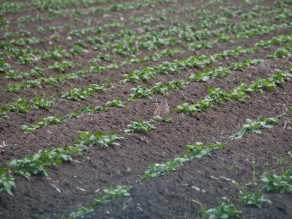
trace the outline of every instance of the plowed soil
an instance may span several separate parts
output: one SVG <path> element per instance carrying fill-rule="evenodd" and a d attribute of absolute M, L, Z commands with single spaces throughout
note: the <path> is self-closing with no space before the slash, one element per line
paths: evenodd
<path fill-rule="evenodd" d="M 214 108 L 203 113 L 190 115 L 171 113 L 172 123 L 159 122 L 155 123 L 156 130 L 151 132 L 132 133 L 119 142 L 121 146 L 106 148 L 100 148 L 94 145 L 84 152 L 84 159 L 78 157 L 72 162 L 65 162 L 56 169 L 47 168 L 49 177 L 39 175 L 33 176 L 28 180 L 14 175 L 16 187 L 13 191 L 13 197 L 1 192 L 0 199 L 0 218 L 66 218 L 80 206 L 88 206 L 95 198 L 103 195 L 102 189 L 119 185 L 131 185 L 135 188 L 130 190 L 131 197 L 117 199 L 97 207 L 95 211 L 84 218 L 190 218 L 199 217 L 200 203 L 209 209 L 219 206 L 222 200 L 235 205 L 237 209 L 243 211 L 243 218 L 272 219 L 292 218 L 292 194 L 264 193 L 259 177 L 265 172 L 278 173 L 291 166 L 291 159 L 288 155 L 292 145 L 291 115 L 284 116 L 274 128 L 263 130 L 263 134 L 248 134 L 239 140 L 230 142 L 224 149 L 212 151 L 211 156 L 193 160 L 180 167 L 176 171 L 157 178 L 150 182 L 141 183 L 141 177 L 152 163 L 166 162 L 185 152 L 185 145 L 197 142 L 209 143 L 226 140 L 246 123 L 246 119 L 256 120 L 259 116 L 266 117 L 274 117 L 284 112 L 292 103 L 292 80 L 271 90 L 265 90 L 261 94 L 251 93 L 244 104 L 232 100 L 223 104 L 214 104 Z M 8 168 L 6 164 L 13 159 L 22 159 L 43 150 L 69 146 L 77 139 L 78 131 L 86 131 L 107 133 L 116 132 L 122 135 L 130 120 L 150 120 L 153 116 L 153 101 L 162 99 L 161 95 L 153 95 L 153 100 L 146 99 L 139 99 L 121 108 L 108 107 L 106 102 L 117 98 L 126 103 L 132 88 L 140 85 L 149 88 L 158 82 L 166 83 L 173 80 L 186 80 L 190 75 L 205 70 L 201 67 L 183 70 L 178 74 L 156 75 L 155 79 L 147 82 L 129 83 L 122 85 L 116 83 L 123 79 L 124 74 L 137 69 L 200 54 L 204 54 L 210 56 L 220 51 L 235 48 L 233 43 L 216 43 L 213 48 L 192 52 L 186 51 L 171 57 L 166 57 L 154 62 L 124 66 L 116 70 L 108 69 L 102 74 L 96 74 L 52 86 L 46 86 L 36 89 L 29 89 L 16 93 L 0 93 L 0 103 L 3 105 L 20 96 L 29 100 L 35 97 L 35 91 L 40 95 L 44 90 L 49 95 L 53 94 L 58 100 L 55 105 L 46 110 L 31 110 L 26 113 L 7 113 L 10 118 L 6 120 L 0 120 L 0 135 L 8 146 L 0 154 L 0 167 Z M 264 63 L 248 67 L 243 71 L 232 71 L 227 78 L 218 78 L 202 83 L 192 83 L 174 92 L 169 92 L 168 103 L 171 110 L 182 102 L 191 104 L 203 99 L 208 93 L 205 87 L 221 88 L 225 91 L 235 88 L 242 82 L 249 84 L 260 78 L 267 78 L 267 75 L 275 73 L 276 69 L 287 70 L 292 63 L 292 58 L 268 60 L 266 56 L 286 44 L 280 44 L 257 52 L 214 62 L 207 68 L 223 66 L 227 67 L 234 62 L 246 59 L 263 59 Z M 39 118 L 55 115 L 62 116 L 89 105 L 107 107 L 109 111 L 81 117 L 77 119 L 68 119 L 66 123 L 46 126 L 33 133 L 24 133 L 20 131 L 20 126 L 36 124 Z M 103 92 L 96 92 L 94 96 L 77 102 L 61 99 L 61 91 L 68 91 L 76 87 L 84 88 L 91 84 L 101 84 L 110 81 L 115 86 Z M 243 184 L 248 192 L 261 191 L 264 197 L 272 201 L 272 205 L 264 203 L 262 209 L 247 207 L 239 204 L 240 192 L 232 181 Z M 37 21 L 30 26 L 26 23 L 25 29 L 33 33 L 30 37 L 49 39 L 49 34 L 34 32 L 37 27 L 42 26 L 71 24 L 71 18 L 59 18 L 54 21 Z M 277 35 L 292 33 L 291 27 L 260 36 L 256 36 L 248 39 L 234 40 L 236 46 L 251 47 L 260 40 L 268 40 Z M 88 61 L 97 55 L 95 50 L 83 55 L 79 55 L 71 59 L 88 68 Z M 14 70 L 28 72 L 33 66 L 19 66 L 16 61 L 5 57 L 4 61 L 10 64 Z M 67 49 L 66 42 L 68 32 L 61 33 L 61 41 L 55 44 Z M 139 12 L 133 9 L 122 13 L 126 20 Z M 6 87 L 9 82 L 16 82 L 1 76 L 0 86 Z M 43 52 L 50 45 L 46 42 L 34 46 Z M 15 14 L 6 15 L 12 23 L 19 17 Z M 37 65 L 49 66 L 53 61 L 39 61 Z M 200 2 L 186 2 L 179 7 L 200 4 Z M 142 13 L 153 13 L 158 9 L 149 7 Z M 139 52 L 141 57 L 155 52 L 143 50 Z M 23 12 L 21 16 L 36 16 L 35 12 Z M 58 75 L 52 70 L 47 70 L 46 77 Z M 276 165 L 278 155 L 285 159 L 283 163 Z M 269 6 L 274 1 L 266 1 L 258 5 Z M 206 6 L 205 9 L 215 11 L 218 6 Z M 170 7 L 171 2 L 159 5 L 163 8 Z M 85 27 L 75 23 L 75 30 Z M 118 62 L 124 61 L 124 57 L 116 56 Z M 95 19 L 103 22 L 101 13 Z M 142 27 L 142 25 L 134 25 L 127 28 Z M 233 1 L 221 5 L 233 5 Z M 171 25 L 171 21 L 160 22 Z M 101 62 L 101 67 L 109 63 Z M 114 29 L 111 33 L 121 31 Z M 178 47 L 184 45 L 183 40 Z M 243 9 L 249 10 L 252 6 Z M 180 14 L 183 20 L 187 19 Z"/>

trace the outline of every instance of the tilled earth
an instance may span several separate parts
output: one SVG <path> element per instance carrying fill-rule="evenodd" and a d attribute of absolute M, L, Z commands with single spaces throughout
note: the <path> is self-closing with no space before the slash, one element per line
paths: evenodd
<path fill-rule="evenodd" d="M 151 163 L 166 162 L 185 152 L 184 146 L 198 142 L 209 143 L 219 141 L 225 141 L 249 119 L 255 120 L 259 117 L 274 117 L 284 112 L 292 103 L 292 81 L 288 81 L 284 84 L 272 90 L 264 90 L 262 94 L 254 93 L 248 94 L 251 98 L 242 103 L 232 100 L 223 104 L 214 104 L 214 108 L 204 113 L 189 115 L 171 113 L 169 117 L 174 121 L 170 124 L 159 122 L 154 124 L 157 129 L 149 133 L 132 133 L 119 142 L 121 146 L 113 148 L 99 148 L 94 145 L 85 153 L 84 159 L 76 158 L 73 162 L 61 164 L 57 169 L 48 169 L 49 177 L 31 175 L 30 180 L 15 176 L 16 187 L 13 191 L 14 197 L 1 193 L 0 202 L 0 218 L 40 218 L 44 216 L 51 218 L 67 217 L 80 206 L 88 206 L 95 198 L 103 195 L 102 189 L 118 185 L 132 185 L 131 197 L 117 199 L 96 208 L 95 212 L 84 217 L 95 218 L 190 218 L 199 216 L 200 203 L 207 206 L 207 209 L 219 206 L 222 201 L 235 204 L 238 209 L 243 211 L 243 218 L 292 218 L 291 194 L 262 193 L 264 197 L 272 201 L 272 205 L 265 203 L 261 209 L 246 207 L 239 204 L 240 190 L 232 181 L 242 184 L 245 190 L 251 192 L 261 190 L 260 176 L 265 172 L 278 173 L 288 168 L 291 163 L 288 153 L 291 149 L 292 143 L 291 115 L 284 116 L 274 128 L 263 130 L 263 134 L 246 134 L 242 139 L 230 142 L 224 149 L 213 151 L 210 156 L 188 162 L 173 172 L 149 182 L 141 183 L 141 177 Z M 49 95 L 55 93 L 55 97 L 60 98 L 62 91 L 68 91 L 75 87 L 85 87 L 91 84 L 102 84 L 108 76 L 114 87 L 103 92 L 98 92 L 88 99 L 76 102 L 60 99 L 54 106 L 47 110 L 31 110 L 24 114 L 9 114 L 9 120 L 0 120 L 0 134 L 8 146 L 0 156 L 0 167 L 14 159 L 20 159 L 34 154 L 41 150 L 50 150 L 56 147 L 68 146 L 77 139 L 78 131 L 85 131 L 109 133 L 115 131 L 121 135 L 131 120 L 150 120 L 153 115 L 153 101 L 148 99 L 138 99 L 122 108 L 107 107 L 109 111 L 70 120 L 63 124 L 49 125 L 33 133 L 21 133 L 20 126 L 36 124 L 39 118 L 54 115 L 63 116 L 81 107 L 101 105 L 106 108 L 106 101 L 118 98 L 124 102 L 128 99 L 132 88 L 140 85 L 148 88 L 159 82 L 166 83 L 172 80 L 187 79 L 190 75 L 204 70 L 203 68 L 182 70 L 180 74 L 156 75 L 155 79 L 147 82 L 129 83 L 120 86 L 115 83 L 122 79 L 122 75 L 136 69 L 178 59 L 182 59 L 192 55 L 203 54 L 210 56 L 220 51 L 233 48 L 233 43 L 217 43 L 210 49 L 206 49 L 195 52 L 186 52 L 145 64 L 135 64 L 115 70 L 108 70 L 103 74 L 97 74 L 53 86 L 45 86 L 41 89 L 29 89 L 20 93 L 1 93 L 0 100 L 3 105 L 19 95 L 28 99 L 34 98 L 34 90 L 38 92 L 47 91 Z M 221 88 L 225 91 L 235 88 L 242 82 L 249 84 L 258 79 L 274 73 L 276 69 L 287 70 L 292 58 L 267 60 L 267 55 L 285 45 L 281 44 L 264 50 L 234 58 L 214 62 L 207 68 L 223 66 L 227 67 L 234 62 L 246 59 L 263 59 L 264 63 L 248 67 L 243 71 L 232 71 L 227 78 L 219 78 L 202 83 L 192 83 L 176 92 L 169 92 L 168 102 L 171 110 L 181 103 L 195 103 L 209 94 L 204 87 Z M 260 36 L 235 41 L 236 46 L 251 47 L 260 40 L 268 40 L 278 35 L 291 33 L 291 27 Z M 81 64 L 88 65 L 88 60 L 96 55 L 90 53 L 75 59 Z M 6 86 L 10 81 L 1 77 L 1 86 Z M 276 165 L 278 155 L 285 159 L 283 163 Z M 269 5 L 274 1 L 266 1 L 260 5 Z M 161 100 L 161 95 L 154 95 L 153 99 Z M 211 6 L 207 9 L 215 11 L 217 7 Z M 150 51 L 143 51 L 143 55 L 147 55 Z M 49 72 L 49 76 L 55 76 L 53 72 Z M 161 6 L 168 7 L 169 3 Z M 40 45 L 41 48 L 49 45 Z M 117 60 L 123 59 L 117 56 Z"/>

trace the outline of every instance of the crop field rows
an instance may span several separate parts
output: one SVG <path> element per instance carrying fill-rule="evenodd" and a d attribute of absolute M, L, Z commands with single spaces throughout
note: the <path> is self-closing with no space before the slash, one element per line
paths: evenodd
<path fill-rule="evenodd" d="M 156 1 L 86 0 L 42 1 L 0 1 L 0 93 L 0 218 L 121 218 L 275 218 L 291 218 L 292 166 L 291 138 L 292 90 L 292 32 L 292 0 L 276 1 L 262 0 L 248 1 L 222 0 L 202 1 L 164 0 Z M 165 117 L 154 117 L 154 112 L 164 93 L 168 93 L 167 100 L 171 112 Z"/>

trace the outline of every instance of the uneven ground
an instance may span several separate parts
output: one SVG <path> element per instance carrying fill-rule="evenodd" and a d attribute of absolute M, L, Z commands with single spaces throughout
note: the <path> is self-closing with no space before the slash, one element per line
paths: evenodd
<path fill-rule="evenodd" d="M 16 187 L 13 191 L 13 197 L 1 192 L 0 201 L 0 218 L 66 218 L 80 206 L 88 206 L 97 197 L 103 195 L 102 189 L 118 185 L 131 185 L 135 188 L 130 190 L 131 197 L 119 198 L 97 207 L 94 212 L 84 218 L 185 218 L 200 217 L 198 201 L 209 209 L 220 205 L 224 196 L 243 213 L 242 218 L 292 218 L 292 194 L 267 193 L 263 191 L 260 177 L 264 172 L 279 173 L 291 166 L 291 159 L 288 155 L 292 145 L 291 115 L 287 115 L 271 129 L 265 129 L 262 134 L 246 134 L 242 139 L 230 142 L 224 149 L 212 151 L 210 156 L 192 160 L 171 173 L 153 180 L 141 183 L 141 177 L 151 163 L 164 163 L 186 152 L 183 146 L 197 142 L 209 143 L 226 140 L 249 119 L 255 120 L 259 117 L 274 117 L 284 112 L 292 103 L 292 81 L 286 81 L 284 85 L 259 93 L 248 94 L 251 98 L 242 103 L 233 100 L 220 104 L 214 104 L 214 108 L 199 114 L 187 115 L 179 113 L 169 113 L 173 123 L 155 122 L 156 130 L 150 132 L 132 133 L 119 142 L 120 147 L 100 148 L 93 145 L 84 154 L 84 159 L 74 158 L 74 162 L 65 162 L 56 169 L 47 168 L 49 176 L 35 175 L 28 180 L 14 175 Z M 29 100 L 45 91 L 47 95 L 54 95 L 57 99 L 55 105 L 46 110 L 31 110 L 25 113 L 7 113 L 9 120 L 0 119 L 0 135 L 8 146 L 0 155 L 0 167 L 7 168 L 7 164 L 13 159 L 22 159 L 39 151 L 68 146 L 77 139 L 78 131 L 85 131 L 109 133 L 114 131 L 122 135 L 130 121 L 141 119 L 147 121 L 153 117 L 153 101 L 148 99 L 138 99 L 121 108 L 108 107 L 105 102 L 118 98 L 126 103 L 132 88 L 140 85 L 149 88 L 158 82 L 166 83 L 173 80 L 187 80 L 190 75 L 205 70 L 201 67 L 184 69 L 178 74 L 155 75 L 155 79 L 147 82 L 127 83 L 123 85 L 118 84 L 124 74 L 146 66 L 151 66 L 200 54 L 211 56 L 220 51 L 234 48 L 234 44 L 229 42 L 214 44 L 213 48 L 194 51 L 184 51 L 185 40 L 181 41 L 176 47 L 182 48 L 182 52 L 172 57 L 165 57 L 156 61 L 122 66 L 118 69 L 106 69 L 103 74 L 91 74 L 75 80 L 66 80 L 64 84 L 57 84 L 53 86 L 44 85 L 40 88 L 28 89 L 15 93 L 0 92 L 1 107 L 19 96 Z M 195 103 L 209 94 L 204 87 L 221 88 L 226 91 L 239 86 L 241 82 L 250 84 L 260 78 L 266 78 L 266 75 L 275 73 L 275 69 L 286 70 L 292 63 L 292 58 L 278 59 L 266 59 L 268 55 L 286 44 L 280 44 L 235 58 L 218 60 L 207 66 L 207 68 L 225 66 L 246 59 L 264 59 L 263 63 L 248 67 L 243 71 L 231 71 L 230 75 L 200 83 L 192 83 L 174 92 L 169 92 L 168 104 L 171 110 L 181 103 Z M 46 126 L 32 133 L 20 132 L 21 125 L 32 125 L 37 123 L 39 118 L 55 115 L 61 116 L 90 105 L 107 107 L 109 112 L 101 112 L 74 119 L 68 119 L 66 123 Z M 81 24 L 87 16 L 80 16 L 81 21 L 73 21 L 68 13 L 64 18 L 60 18 L 24 23 L 24 29 L 31 31 L 30 37 L 42 38 L 47 41 L 32 46 L 44 52 L 48 46 L 54 31 L 39 33 L 35 31 L 38 26 L 57 26 L 74 23 L 76 29 L 87 27 Z M 61 100 L 61 91 L 68 91 L 76 87 L 83 88 L 91 84 L 101 84 L 108 81 L 112 83 L 113 87 L 103 92 L 96 92 L 94 96 L 80 101 Z M 244 185 L 244 189 L 251 192 L 260 190 L 264 197 L 272 201 L 272 205 L 265 203 L 261 209 L 239 205 L 239 188 L 225 178 L 233 180 Z M 133 15 L 152 14 L 157 11 L 171 6 L 177 11 L 180 7 L 201 5 L 201 1 L 178 1 L 174 7 L 173 2 L 160 4 L 160 8 L 146 7 L 121 11 L 125 23 L 130 23 L 129 17 Z M 258 41 L 271 39 L 277 35 L 285 35 L 291 33 L 291 27 L 266 34 L 245 39 L 234 40 L 236 46 L 253 47 Z M 2 14 L 2 17 L 10 21 L 10 30 L 0 30 L 1 37 L 5 32 L 18 32 L 16 18 L 28 15 L 34 17 L 41 12 L 29 10 L 10 14 Z M 90 59 L 96 57 L 99 52 L 91 50 L 89 45 L 88 53 L 75 56 L 69 60 L 82 65 L 84 69 L 88 68 Z M 2 59 L 9 64 L 13 70 L 27 72 L 31 70 L 32 65 L 18 65 L 16 59 L 6 57 Z M 62 48 L 70 49 L 66 44 L 69 31 L 65 30 L 60 33 L 60 41 L 52 43 Z M 109 24 L 109 19 L 101 13 L 92 15 L 92 23 L 99 21 Z M 8 83 L 20 82 L 24 79 L 11 80 L 1 76 L 0 85 L 5 89 Z M 41 59 L 32 66 L 49 66 L 54 60 L 43 61 Z M 54 77 L 61 73 L 46 68 L 45 77 Z M 171 20 L 149 23 L 147 25 L 171 25 Z M 155 51 L 139 50 L 140 58 Z M 125 60 L 124 56 L 112 55 L 118 63 Z M 213 12 L 220 6 L 212 5 L 203 7 Z M 177 14 L 182 21 L 189 21 L 180 10 Z M 269 6 L 275 1 L 266 1 L 257 4 L 263 6 Z M 219 5 L 224 7 L 239 3 L 231 1 Z M 119 33 L 121 29 L 108 29 L 107 33 Z M 277 157 L 284 158 L 284 162 L 276 165 Z M 135 24 L 126 27 L 130 29 L 144 26 Z M 240 8 L 248 12 L 254 5 Z M 153 95 L 153 99 L 161 100 L 161 95 Z M 172 48 L 170 46 L 161 46 L 159 50 Z M 101 61 L 99 66 L 105 66 L 109 62 Z M 243 22 L 234 16 L 234 23 Z M 209 30 L 225 26 L 217 25 Z M 72 37 L 72 41 L 76 41 L 78 37 Z M 82 10 L 90 7 L 80 6 Z M 275 20 L 275 24 L 284 23 Z M 86 190 L 81 192 L 77 187 Z M 192 187 L 200 188 L 200 192 Z M 60 194 L 54 186 L 60 189 Z M 78 8 L 73 6 L 68 9 Z M 8 42 L 12 39 L 4 39 Z"/>

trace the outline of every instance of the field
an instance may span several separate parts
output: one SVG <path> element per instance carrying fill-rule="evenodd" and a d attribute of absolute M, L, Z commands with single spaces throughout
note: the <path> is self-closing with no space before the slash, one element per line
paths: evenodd
<path fill-rule="evenodd" d="M 141 0 L 136 1 L 108 0 L 56 0 L 6 1 L 0 0 L 0 202 L 0 218 L 123 218 L 236 218 L 292 218 L 292 65 L 292 1 L 243 0 L 161 0 L 157 1 Z M 164 93 L 168 93 L 167 100 L 170 110 L 167 117 L 153 117 L 156 106 L 163 98 Z"/>

